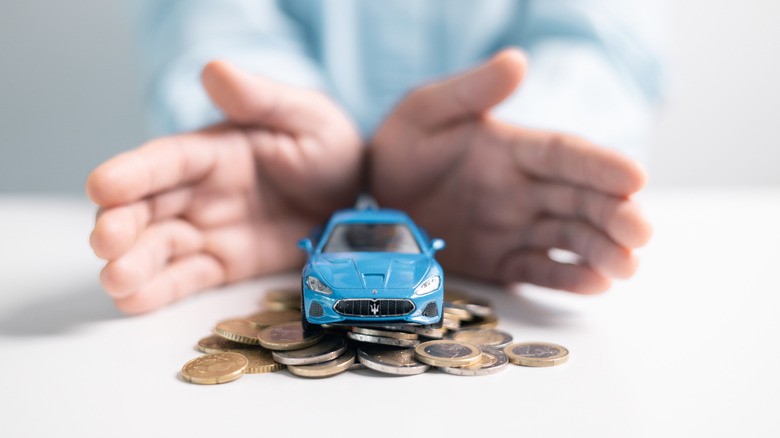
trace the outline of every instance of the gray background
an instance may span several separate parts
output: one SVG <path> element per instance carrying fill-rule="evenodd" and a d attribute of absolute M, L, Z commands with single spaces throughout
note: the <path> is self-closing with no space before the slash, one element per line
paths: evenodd
<path fill-rule="evenodd" d="M 82 195 L 84 182 L 90 170 L 112 155 L 139 144 L 146 138 L 141 107 L 143 95 L 139 79 L 136 55 L 127 28 L 121 3 L 101 0 L 40 1 L 2 0 L 0 4 L 0 193 L 50 192 Z M 652 186 L 780 185 L 780 128 L 780 63 L 777 59 L 780 46 L 780 2 L 772 0 L 748 0 L 737 3 L 725 0 L 667 1 L 667 41 L 673 81 L 668 100 L 661 115 L 648 164 Z"/>

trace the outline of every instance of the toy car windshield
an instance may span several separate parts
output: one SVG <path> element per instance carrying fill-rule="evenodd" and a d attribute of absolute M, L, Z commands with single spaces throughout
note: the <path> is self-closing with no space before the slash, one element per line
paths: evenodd
<path fill-rule="evenodd" d="M 409 254 L 421 254 L 421 249 L 407 225 L 394 223 L 343 223 L 335 226 L 323 248 L 321 253 L 354 252 L 387 252 Z"/>

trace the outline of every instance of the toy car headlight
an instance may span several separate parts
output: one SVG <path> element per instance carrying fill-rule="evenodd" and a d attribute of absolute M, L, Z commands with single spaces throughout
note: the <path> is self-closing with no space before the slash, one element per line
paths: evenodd
<path fill-rule="evenodd" d="M 334 292 L 320 280 L 318 278 L 311 276 L 307 276 L 306 281 L 307 287 L 311 290 L 320 293 L 327 294 L 331 294 Z"/>
<path fill-rule="evenodd" d="M 416 288 L 414 293 L 417 295 L 424 295 L 433 292 L 439 288 L 440 282 L 440 276 L 434 276 L 427 279 Z"/>

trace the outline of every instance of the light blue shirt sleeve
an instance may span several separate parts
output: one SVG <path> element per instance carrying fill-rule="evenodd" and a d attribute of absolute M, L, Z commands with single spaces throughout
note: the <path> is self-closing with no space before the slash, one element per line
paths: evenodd
<path fill-rule="evenodd" d="M 221 120 L 223 116 L 210 101 L 200 82 L 200 74 L 207 63 L 217 59 L 225 60 L 249 71 L 292 86 L 321 89 L 324 85 L 320 68 L 309 55 L 303 36 L 305 30 L 279 9 L 274 0 L 128 0 L 144 63 L 144 81 L 147 92 L 147 111 L 150 130 L 154 136 L 198 129 Z"/>
<path fill-rule="evenodd" d="M 665 80 L 664 71 L 657 52 L 662 44 L 660 12 L 651 2 L 624 2 L 612 0 L 545 0 L 526 2 L 523 9 L 517 11 L 516 25 L 509 33 L 508 44 L 522 47 L 529 53 L 529 67 L 527 75 L 519 90 L 494 112 L 499 118 L 527 127 L 576 134 L 599 144 L 617 149 L 639 160 L 643 160 L 650 139 L 657 108 L 662 99 Z"/>
<path fill-rule="evenodd" d="M 156 134 L 192 130 L 221 119 L 200 85 L 199 74 L 206 62 L 223 58 L 256 73 L 290 85 L 324 90 L 342 105 L 355 120 L 365 138 L 369 138 L 393 107 L 413 88 L 475 66 L 505 46 L 518 46 L 529 52 L 530 70 L 519 90 L 495 111 L 497 117 L 519 125 L 573 133 L 640 158 L 652 124 L 654 111 L 663 87 L 661 64 L 645 29 L 658 23 L 644 10 L 647 2 L 623 2 L 616 0 L 405 0 L 383 1 L 345 0 L 132 0 L 147 69 L 149 113 Z"/>

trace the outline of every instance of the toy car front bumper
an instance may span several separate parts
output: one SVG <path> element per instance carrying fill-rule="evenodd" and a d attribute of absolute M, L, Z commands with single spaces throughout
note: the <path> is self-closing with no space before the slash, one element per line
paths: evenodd
<path fill-rule="evenodd" d="M 387 289 L 383 290 L 363 289 L 335 290 L 333 294 L 327 295 L 310 290 L 304 284 L 303 289 L 303 303 L 308 321 L 314 324 L 355 323 L 377 323 L 400 322 L 428 325 L 439 322 L 443 306 L 443 286 L 431 293 L 421 296 L 415 296 L 412 290 L 404 289 Z"/>

